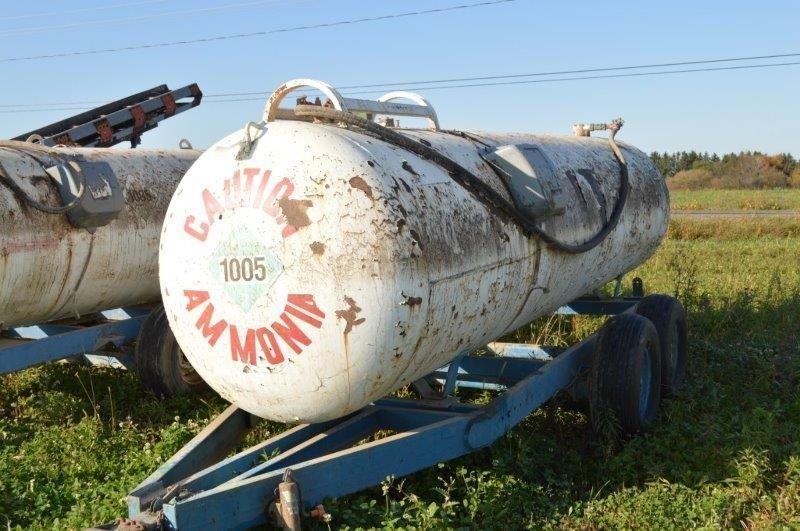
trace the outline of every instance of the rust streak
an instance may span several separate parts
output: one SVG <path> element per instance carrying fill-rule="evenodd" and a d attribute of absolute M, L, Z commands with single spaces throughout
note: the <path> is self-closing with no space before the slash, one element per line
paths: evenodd
<path fill-rule="evenodd" d="M 351 332 L 353 327 L 362 324 L 366 319 L 357 317 L 358 313 L 362 310 L 351 297 L 345 297 L 344 300 L 348 305 L 347 310 L 336 310 L 335 315 L 339 318 L 346 320 L 346 326 L 344 332 L 345 336 Z"/>

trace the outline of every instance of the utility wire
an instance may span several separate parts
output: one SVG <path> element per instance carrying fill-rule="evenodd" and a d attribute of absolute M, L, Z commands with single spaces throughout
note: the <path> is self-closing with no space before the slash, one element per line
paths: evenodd
<path fill-rule="evenodd" d="M 336 87 L 342 90 L 351 89 L 386 87 L 432 84 L 472 81 L 480 81 L 541 76 L 576 74 L 621 70 L 643 69 L 718 63 L 796 57 L 800 56 L 800 53 L 787 53 L 785 54 L 777 54 L 757 56 L 724 58 L 662 63 L 644 64 L 636 65 L 568 70 L 519 74 L 456 78 L 433 80 L 410 81 L 372 84 L 355 85 Z"/>
<path fill-rule="evenodd" d="M 272 29 L 254 32 L 213 36 L 202 38 L 109 48 L 26 56 L 2 58 L 0 62 L 14 62 L 101 54 L 186 45 L 272 35 L 277 34 L 316 29 L 349 25 L 432 14 L 510 3 L 518 0 L 487 0 L 479 2 L 436 8 L 345 20 L 315 24 Z"/>
<path fill-rule="evenodd" d="M 656 76 L 675 74 L 681 74 L 769 68 L 800 65 L 800 61 L 790 62 L 749 65 L 741 65 L 722 67 L 712 67 L 689 69 L 670 70 L 650 72 L 641 72 L 560 78 L 510 81 L 454 85 L 446 85 L 423 87 L 418 87 L 424 91 L 432 90 L 457 89 L 479 87 L 490 87 L 494 86 L 550 83 L 604 79 Z M 0 110 L 0 113 L 12 113 L 81 110 L 87 110 L 87 107 L 66 107 L 62 108 L 45 108 Z M 257 93 L 262 97 L 228 98 L 223 98 L 215 100 L 205 101 L 205 103 L 224 103 L 258 101 L 263 101 L 265 93 Z M 352 95 L 380 93 L 385 90 L 372 90 L 342 93 L 346 96 Z"/>
<path fill-rule="evenodd" d="M 765 68 L 800 65 L 800 61 L 794 62 L 775 63 L 754 65 L 746 65 L 673 70 L 600 75 L 594 76 L 582 76 L 561 78 L 526 80 L 450 85 L 415 87 L 406 87 L 398 90 L 434 90 L 481 87 L 532 84 L 571 81 L 636 77 L 690 73 L 722 71 Z M 351 92 L 347 93 L 351 95 L 370 94 L 384 91 L 375 90 Z"/>
<path fill-rule="evenodd" d="M 4 30 L 0 31 L 0 38 L 4 37 L 24 35 L 43 32 L 49 32 L 66 29 L 72 29 L 82 27 L 91 26 L 121 24 L 149 20 L 171 16 L 186 16 L 212 13 L 227 10 L 280 2 L 285 0 L 258 0 L 248 2 L 193 9 L 189 9 L 156 13 L 131 17 L 125 17 L 112 19 L 94 20 L 84 21 L 61 25 L 21 28 Z"/>
<path fill-rule="evenodd" d="M 775 63 L 751 65 L 742 65 L 723 67 L 709 67 L 705 68 L 672 70 L 588 76 L 581 76 L 545 79 L 509 81 L 467 84 L 413 87 L 388 87 L 394 90 L 420 90 L 424 91 L 484 87 L 562 82 L 635 77 L 641 77 L 661 75 L 710 72 L 720 71 L 754 69 L 800 65 L 800 61 L 794 62 Z M 262 100 L 271 93 L 251 93 L 261 95 L 261 97 L 225 98 L 205 101 L 207 103 L 258 101 Z M 378 90 L 371 90 L 342 92 L 343 96 L 384 93 L 387 89 Z"/>
<path fill-rule="evenodd" d="M 11 20 L 16 20 L 56 16 L 60 16 L 80 13 L 93 12 L 101 10 L 105 10 L 139 6 L 151 4 L 164 3 L 169 0 L 144 0 L 136 2 L 129 2 L 113 4 L 101 5 L 88 8 L 60 11 L 54 11 L 8 16 L 0 17 L 0 21 Z"/>
<path fill-rule="evenodd" d="M 785 53 L 768 55 L 711 59 L 623 66 L 591 68 L 520 74 L 510 74 L 490 76 L 454 78 L 422 81 L 337 86 L 337 89 L 349 89 L 379 87 L 391 88 L 401 86 L 480 80 L 499 80 L 515 78 L 536 77 L 578 73 L 586 73 L 655 68 L 656 67 L 681 66 L 779 58 L 800 57 L 800 53 Z M 6 108 L 58 106 L 62 107 L 72 105 L 101 104 L 107 102 L 94 100 L 95 101 L 77 101 L 42 103 L 8 104 L 0 104 L 0 108 Z M 205 103 L 212 103 L 212 98 L 224 98 L 244 96 L 268 96 L 271 91 L 255 91 L 253 92 L 225 92 L 204 94 Z M 748 68 L 759 68 L 773 66 L 788 66 L 783 63 L 769 63 L 760 65 L 744 65 Z M 416 88 L 420 90 L 449 88 L 449 86 L 433 87 L 422 86 Z M 230 99 L 226 101 L 254 101 L 261 98 L 245 98 L 243 99 Z M 547 82 L 575 80 L 574 78 L 556 78 Z M 681 71 L 671 70 L 663 73 L 684 73 Z M 586 76 L 586 79 L 602 78 L 600 76 Z M 363 91 L 363 93 L 375 93 L 383 91 Z M 709 71 L 704 69 L 693 69 L 690 71 Z M 58 110 L 73 110 L 72 108 Z"/>
<path fill-rule="evenodd" d="M 393 88 L 398 87 L 407 87 L 413 85 L 423 85 L 471 81 L 497 80 L 514 78 L 537 77 L 572 74 L 655 68 L 660 67 L 685 66 L 693 65 L 779 58 L 799 57 L 800 53 L 787 53 L 767 55 L 700 60 L 623 66 L 540 72 L 521 74 L 512 74 L 489 76 L 456 78 L 371 84 L 336 86 L 337 90 L 342 90 L 379 87 Z M 246 96 L 267 95 L 271 93 L 263 90 L 254 92 L 240 92 L 212 93 L 204 95 L 205 98 L 214 98 L 234 96 Z M 358 93 L 365 93 L 382 92 L 381 91 L 364 91 Z M 572 78 L 559 78 L 566 80 L 572 80 Z M 425 89 L 429 87 L 413 87 L 416 88 Z"/>

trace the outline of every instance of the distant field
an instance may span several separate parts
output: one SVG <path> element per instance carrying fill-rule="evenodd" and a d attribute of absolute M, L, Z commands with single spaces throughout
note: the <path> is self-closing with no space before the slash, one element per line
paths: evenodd
<path fill-rule="evenodd" d="M 683 190 L 670 191 L 672 210 L 800 210 L 800 189 L 771 189 L 769 190 L 699 190 L 695 191 Z"/>
<path fill-rule="evenodd" d="M 629 441 L 613 452 L 592 437 L 585 414 L 560 399 L 551 401 L 488 449 L 326 504 L 333 517 L 332 529 L 539 529 L 696 528 L 717 529 L 800 529 L 800 242 L 800 221 L 746 219 L 738 221 L 673 220 L 667 240 L 652 258 L 632 274 L 643 277 L 647 290 L 677 295 L 690 311 L 690 354 L 686 386 L 677 398 L 664 402 L 659 419 L 649 433 Z M 125 494 L 184 444 L 226 406 L 212 394 L 161 401 L 140 391 L 133 373 L 53 364 L 0 378 L 0 525 L 13 529 L 73 529 L 107 521 L 125 513 Z M 594 317 L 559 317 L 541 320 L 516 332 L 515 338 L 565 344 L 589 334 L 600 322 Z M 285 428 L 266 421 L 246 443 Z M 756 193 L 764 197 L 789 197 L 800 203 L 800 191 Z M 728 192 L 723 198 L 745 197 L 753 192 Z M 486 401 L 489 394 L 471 394 L 466 399 Z M 677 193 L 679 202 L 698 193 Z M 731 208 L 727 203 L 709 208 Z"/>

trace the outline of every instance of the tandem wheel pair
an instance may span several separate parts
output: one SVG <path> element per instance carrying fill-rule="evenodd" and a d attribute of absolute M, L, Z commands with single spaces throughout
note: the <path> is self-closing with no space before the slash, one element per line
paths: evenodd
<path fill-rule="evenodd" d="M 624 435 L 640 434 L 657 416 L 661 399 L 674 395 L 684 379 L 687 356 L 687 320 L 685 310 L 677 299 L 656 293 L 642 298 L 631 312 L 627 312 L 611 317 L 598 333 L 588 375 L 588 390 L 591 420 L 596 431 L 603 431 L 610 424 Z"/>

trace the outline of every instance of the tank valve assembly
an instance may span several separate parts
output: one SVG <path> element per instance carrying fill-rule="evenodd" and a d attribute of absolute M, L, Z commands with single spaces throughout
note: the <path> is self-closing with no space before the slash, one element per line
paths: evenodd
<path fill-rule="evenodd" d="M 621 129 L 624 124 L 624 120 L 622 118 L 618 118 L 608 123 L 578 123 L 573 125 L 572 129 L 574 136 L 583 137 L 590 137 L 591 132 L 608 130 L 615 134 Z"/>

